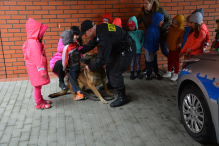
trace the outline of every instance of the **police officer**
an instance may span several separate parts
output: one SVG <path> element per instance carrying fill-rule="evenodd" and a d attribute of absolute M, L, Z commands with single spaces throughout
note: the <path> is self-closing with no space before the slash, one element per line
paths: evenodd
<path fill-rule="evenodd" d="M 91 39 L 88 43 L 88 45 L 79 51 L 83 54 L 90 51 L 96 46 L 98 45 L 98 57 L 93 63 L 86 67 L 87 71 L 94 70 L 98 70 L 110 61 L 109 76 L 110 82 L 115 89 L 117 91 L 118 95 L 117 99 L 110 104 L 111 107 L 116 107 L 121 106 L 129 102 L 129 101 L 125 93 L 125 88 L 123 75 L 122 74 L 126 71 L 130 64 L 132 59 L 135 55 L 136 51 L 135 43 L 133 39 L 121 28 L 112 24 L 107 23 L 96 25 L 91 21 L 89 20 L 85 20 L 85 21 L 81 23 L 81 31 L 79 35 L 80 37 L 84 35 L 85 33 L 85 36 Z"/>

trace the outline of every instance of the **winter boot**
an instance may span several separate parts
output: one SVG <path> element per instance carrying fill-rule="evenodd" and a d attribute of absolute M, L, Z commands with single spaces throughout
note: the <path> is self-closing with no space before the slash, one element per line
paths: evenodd
<path fill-rule="evenodd" d="M 151 80 L 152 79 L 151 74 L 147 74 L 146 76 L 146 80 Z"/>
<path fill-rule="evenodd" d="M 166 74 L 165 73 L 162 77 L 166 78 L 171 77 L 171 72 L 169 71 L 167 71 Z"/>
<path fill-rule="evenodd" d="M 145 67 L 142 71 L 142 73 L 146 74 L 147 70 L 147 67 Z"/>
<path fill-rule="evenodd" d="M 59 87 L 63 90 L 67 90 L 69 88 L 63 83 L 65 82 L 59 82 Z"/>
<path fill-rule="evenodd" d="M 170 80 L 175 81 L 178 79 L 178 74 L 175 74 L 175 72 Z"/>
<path fill-rule="evenodd" d="M 107 85 L 108 90 L 110 90 L 114 89 L 114 86 L 113 88 L 110 82 L 109 82 L 105 85 Z M 104 86 L 102 86 L 98 88 L 100 89 L 98 90 L 104 90 Z"/>
<path fill-rule="evenodd" d="M 125 93 L 125 89 L 121 89 L 123 90 L 116 91 L 118 92 L 118 96 L 116 100 L 115 100 L 109 105 L 112 107 L 118 107 L 123 105 L 129 102 L 129 100 Z"/>
<path fill-rule="evenodd" d="M 131 71 L 130 80 L 134 80 L 135 79 L 134 76 L 135 71 Z"/>
<path fill-rule="evenodd" d="M 137 70 L 137 75 L 138 79 L 142 79 L 143 78 L 140 73 L 141 73 L 140 69 L 138 72 Z"/>
<path fill-rule="evenodd" d="M 162 80 L 162 76 L 158 73 L 157 72 L 156 77 L 158 80 Z"/>

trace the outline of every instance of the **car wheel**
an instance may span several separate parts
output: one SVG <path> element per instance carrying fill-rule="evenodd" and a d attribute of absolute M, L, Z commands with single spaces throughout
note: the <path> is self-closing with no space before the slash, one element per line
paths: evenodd
<path fill-rule="evenodd" d="M 213 129 L 213 125 L 210 111 L 206 100 L 202 92 L 196 85 L 192 84 L 193 85 L 187 85 L 183 90 L 180 97 L 180 115 L 183 122 L 183 124 L 188 134 L 195 140 L 200 143 L 205 144 L 210 144 L 212 143 L 211 138 L 211 134 Z"/>

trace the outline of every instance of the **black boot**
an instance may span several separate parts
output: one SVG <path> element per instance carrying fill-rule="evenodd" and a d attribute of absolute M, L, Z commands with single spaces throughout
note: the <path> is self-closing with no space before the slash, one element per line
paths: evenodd
<path fill-rule="evenodd" d="M 130 71 L 131 72 L 130 79 L 130 80 L 134 80 L 135 79 L 134 76 L 135 71 Z"/>
<path fill-rule="evenodd" d="M 110 90 L 114 89 L 114 86 L 113 88 L 110 82 L 109 82 L 105 85 L 107 85 L 108 90 Z M 100 89 L 98 90 L 104 90 L 104 86 L 102 86 L 98 88 Z"/>
<path fill-rule="evenodd" d="M 152 78 L 150 74 L 147 74 L 146 76 L 146 80 L 151 80 Z"/>
<path fill-rule="evenodd" d="M 125 93 L 125 89 L 121 89 L 123 90 L 116 91 L 118 92 L 118 96 L 117 99 L 110 104 L 111 107 L 118 107 L 123 105 L 129 102 L 129 100 Z"/>
<path fill-rule="evenodd" d="M 69 88 L 63 83 L 65 82 L 59 82 L 59 87 L 63 90 L 67 90 Z"/>
<path fill-rule="evenodd" d="M 138 72 L 137 70 L 137 75 L 138 79 L 142 79 L 142 77 L 140 73 L 141 73 L 140 69 Z"/>

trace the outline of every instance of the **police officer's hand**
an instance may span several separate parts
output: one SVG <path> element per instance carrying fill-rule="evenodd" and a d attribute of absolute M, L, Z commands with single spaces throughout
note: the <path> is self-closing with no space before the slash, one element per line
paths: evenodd
<path fill-rule="evenodd" d="M 85 68 L 86 68 L 89 73 L 90 69 L 89 68 L 86 64 Z"/>

